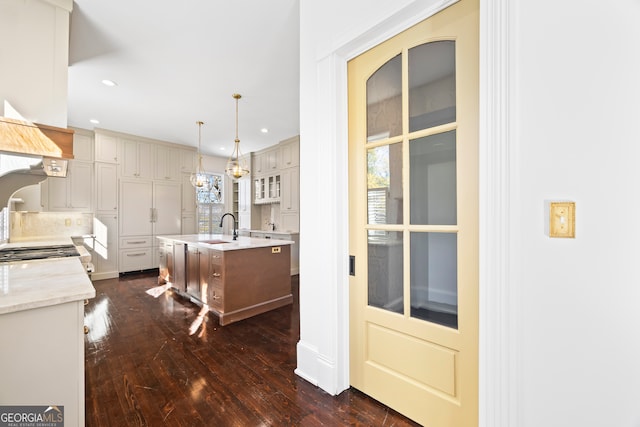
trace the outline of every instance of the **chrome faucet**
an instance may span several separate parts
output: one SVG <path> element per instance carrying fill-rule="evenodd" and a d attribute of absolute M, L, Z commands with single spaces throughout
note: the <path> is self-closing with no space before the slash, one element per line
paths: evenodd
<path fill-rule="evenodd" d="M 222 227 L 223 225 L 223 221 L 226 216 L 229 215 L 233 218 L 233 240 L 237 240 L 237 235 L 238 237 L 236 226 L 236 220 L 235 216 L 231 213 L 227 212 L 222 215 L 219 227 Z"/>

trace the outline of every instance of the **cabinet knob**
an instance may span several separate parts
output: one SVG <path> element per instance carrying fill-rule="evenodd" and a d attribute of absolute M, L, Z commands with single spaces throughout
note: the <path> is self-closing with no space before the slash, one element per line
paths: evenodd
<path fill-rule="evenodd" d="M 89 332 L 89 327 L 85 325 L 83 329 L 84 329 L 84 334 L 88 334 Z"/>

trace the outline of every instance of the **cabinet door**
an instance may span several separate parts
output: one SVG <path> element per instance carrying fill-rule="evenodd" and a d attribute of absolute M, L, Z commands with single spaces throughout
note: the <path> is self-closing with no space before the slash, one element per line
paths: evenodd
<path fill-rule="evenodd" d="M 116 212 L 118 208 L 117 189 L 117 165 L 108 163 L 96 163 L 96 211 L 109 211 Z"/>
<path fill-rule="evenodd" d="M 123 176 L 130 177 L 152 179 L 153 177 L 153 166 L 152 145 L 149 143 L 130 139 L 122 138 L 122 167 L 121 172 Z"/>
<path fill-rule="evenodd" d="M 152 222 L 153 210 L 153 188 L 150 182 L 122 180 L 120 190 L 120 236 L 130 236 L 151 235 L 153 231 Z"/>
<path fill-rule="evenodd" d="M 122 176 L 131 177 L 138 177 L 138 146 L 137 141 L 123 138 L 122 140 L 122 151 L 121 172 Z"/>
<path fill-rule="evenodd" d="M 155 154 L 154 175 L 155 179 L 166 180 L 176 180 L 179 178 L 180 162 L 180 150 L 175 148 L 158 145 L 155 148 Z"/>
<path fill-rule="evenodd" d="M 299 211 L 299 168 L 290 168 L 282 170 L 282 181 L 281 207 L 281 212 L 292 211 Z"/>
<path fill-rule="evenodd" d="M 195 188 L 191 185 L 190 180 L 190 174 L 182 173 L 182 198 L 181 202 L 182 208 L 183 213 L 196 211 L 196 193 Z"/>
<path fill-rule="evenodd" d="M 74 160 L 80 161 L 93 162 L 94 160 L 93 149 L 94 143 L 93 136 L 76 131 L 73 136 L 73 150 Z"/>
<path fill-rule="evenodd" d="M 68 205 L 67 195 L 68 189 L 67 178 L 57 177 L 48 177 L 45 185 L 41 186 L 45 190 L 45 194 L 47 202 L 45 208 L 49 211 L 64 211 L 68 209 L 67 203 Z M 68 164 L 72 164 L 71 160 Z"/>
<path fill-rule="evenodd" d="M 91 207 L 93 184 L 93 163 L 75 162 L 75 161 L 70 163 L 70 170 L 68 171 L 69 189 L 68 195 L 69 205 L 70 208 L 77 211 L 84 211 L 88 212 L 92 210 Z"/>
<path fill-rule="evenodd" d="M 118 270 L 118 216 L 114 214 L 97 214 L 94 218 L 94 225 L 93 230 L 95 236 L 93 256 L 92 261 L 96 267 L 94 277 L 98 277 L 105 276 L 105 278 L 113 275 L 117 276 Z"/>
<path fill-rule="evenodd" d="M 298 139 L 297 137 L 291 142 L 282 143 L 280 149 L 281 158 L 280 165 L 281 168 L 286 168 L 299 166 L 299 146 Z"/>
<path fill-rule="evenodd" d="M 196 218 L 195 213 L 183 213 L 181 219 L 181 234 L 185 235 L 186 234 L 196 234 Z"/>
<path fill-rule="evenodd" d="M 196 168 L 195 169 L 196 154 L 194 151 L 188 150 L 180 150 L 180 171 L 188 173 L 194 172 Z"/>
<path fill-rule="evenodd" d="M 265 173 L 266 169 L 265 165 L 263 164 L 267 163 L 264 161 L 265 155 L 261 153 L 262 154 L 256 154 L 253 158 L 253 164 L 252 166 L 254 175 L 259 174 Z"/>
<path fill-rule="evenodd" d="M 265 153 L 266 165 L 266 172 L 270 173 L 276 171 L 278 168 L 278 149 L 273 149 L 271 150 L 270 150 Z"/>
<path fill-rule="evenodd" d="M 188 246 L 187 249 L 187 253 L 186 274 L 187 272 L 186 281 L 187 293 L 199 299 L 201 298 L 200 291 L 200 267 L 199 263 L 200 253 L 198 247 Z"/>
<path fill-rule="evenodd" d="M 96 133 L 95 140 L 95 161 L 101 162 L 114 163 L 118 163 L 118 139 L 115 137 Z"/>
<path fill-rule="evenodd" d="M 138 158 L 138 177 L 143 178 L 151 179 L 153 176 L 153 148 L 152 144 L 143 142 L 138 142 L 137 146 L 138 146 L 137 154 Z"/>
<path fill-rule="evenodd" d="M 45 186 L 41 187 L 45 190 L 45 196 L 47 202 L 45 208 L 49 211 L 91 211 L 93 168 L 92 164 L 83 162 L 69 161 L 68 169 L 66 178 L 54 177 L 49 177 Z"/>
<path fill-rule="evenodd" d="M 167 182 L 154 182 L 153 187 L 153 234 L 158 235 L 163 235 L 180 234 L 181 230 L 180 224 L 181 220 L 181 207 L 180 194 L 181 186 L 179 183 Z"/>
<path fill-rule="evenodd" d="M 245 177 L 237 181 L 238 185 L 238 210 L 240 214 L 245 213 L 250 213 L 252 200 L 251 197 L 252 182 L 250 177 Z"/>

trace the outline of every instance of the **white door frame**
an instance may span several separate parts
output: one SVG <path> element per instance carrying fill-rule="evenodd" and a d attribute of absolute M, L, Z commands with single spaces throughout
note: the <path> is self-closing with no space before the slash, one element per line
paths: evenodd
<path fill-rule="evenodd" d="M 517 249 L 517 235 L 510 232 L 517 229 L 512 213 L 517 206 L 517 194 L 511 190 L 510 182 L 515 182 L 518 172 L 511 168 L 518 149 L 513 127 L 516 115 L 513 89 L 515 55 L 509 42 L 514 31 L 511 26 L 513 7 L 508 0 L 480 0 L 480 99 L 479 172 L 480 220 L 479 347 L 479 425 L 497 427 L 521 425 L 521 356 L 520 325 L 517 315 L 520 301 L 518 288 L 513 286 L 517 268 L 513 251 Z M 327 360 L 326 371 L 335 368 L 332 384 L 319 384 L 323 389 L 339 392 L 349 387 L 349 309 L 347 265 L 348 255 L 348 175 L 347 150 L 348 144 L 347 97 L 347 61 L 374 46 L 454 3 L 459 0 L 416 0 L 372 28 L 349 36 L 344 40 L 319 50 L 317 57 L 318 93 L 324 97 L 317 100 L 317 123 L 323 123 L 322 135 L 315 135 L 331 153 L 332 163 L 327 175 L 329 188 L 333 188 L 335 197 L 333 228 L 337 234 L 332 242 L 343 260 L 327 272 L 335 281 L 336 287 L 331 296 L 336 312 L 330 326 L 335 331 L 335 366 Z M 312 351 L 302 342 L 297 351 Z M 300 375 L 314 381 L 302 370 L 296 370 Z"/>

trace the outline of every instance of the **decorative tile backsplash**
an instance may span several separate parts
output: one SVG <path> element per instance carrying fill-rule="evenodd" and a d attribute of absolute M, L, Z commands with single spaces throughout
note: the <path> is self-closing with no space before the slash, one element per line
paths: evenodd
<path fill-rule="evenodd" d="M 9 241 L 12 242 L 39 239 L 43 239 L 83 235 L 93 233 L 93 214 L 89 213 L 71 212 L 10 212 L 9 227 Z"/>

